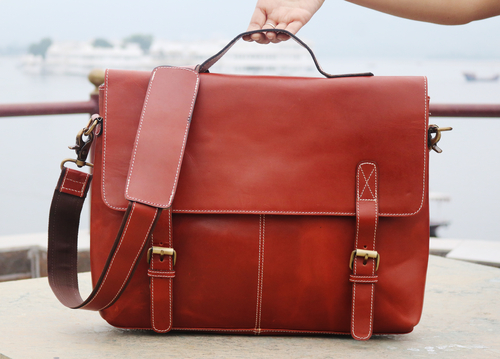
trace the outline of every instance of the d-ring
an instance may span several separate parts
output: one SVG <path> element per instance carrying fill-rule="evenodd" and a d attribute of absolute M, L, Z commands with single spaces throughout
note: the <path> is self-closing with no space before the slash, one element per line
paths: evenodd
<path fill-rule="evenodd" d="M 270 25 L 273 29 L 277 28 L 275 27 L 277 26 L 272 24 L 268 22 L 263 26 L 268 25 Z"/>

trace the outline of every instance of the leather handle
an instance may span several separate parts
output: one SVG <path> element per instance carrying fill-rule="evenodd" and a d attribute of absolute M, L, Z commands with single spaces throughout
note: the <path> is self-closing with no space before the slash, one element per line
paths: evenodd
<path fill-rule="evenodd" d="M 224 56 L 229 49 L 239 40 L 243 37 L 251 35 L 257 33 L 262 33 L 273 32 L 278 34 L 281 33 L 285 34 L 289 36 L 297 43 L 303 47 L 308 51 L 311 56 L 318 71 L 324 76 L 328 78 L 349 77 L 372 76 L 374 75 L 370 72 L 366 73 L 345 74 L 337 75 L 333 75 L 326 72 L 322 69 L 316 57 L 310 47 L 301 40 L 296 36 L 290 32 L 286 30 L 278 29 L 268 29 L 262 30 L 255 30 L 241 33 L 228 43 L 223 49 L 213 56 L 209 58 L 197 67 L 200 73 L 207 73 L 212 66 Z"/>

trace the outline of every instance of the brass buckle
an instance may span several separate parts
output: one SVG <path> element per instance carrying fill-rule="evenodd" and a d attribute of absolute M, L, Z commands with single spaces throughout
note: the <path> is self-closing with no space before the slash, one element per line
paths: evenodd
<path fill-rule="evenodd" d="M 89 167 L 93 168 L 93 164 L 88 162 L 82 161 L 80 161 L 76 159 L 71 159 L 69 158 L 62 161 L 60 166 L 62 170 L 64 168 L 66 163 L 69 162 L 75 163 L 78 167 L 88 166 Z"/>
<path fill-rule="evenodd" d="M 86 162 L 95 135 L 94 131 L 99 124 L 104 120 L 97 115 L 93 115 L 90 119 L 86 127 L 82 129 L 77 133 L 75 145 L 68 148 L 75 150 L 77 157 L 75 160 L 69 159 L 64 160 L 61 164 L 61 168 L 63 168 L 66 162 L 71 162 L 75 163 L 79 167 L 87 166 L 92 167 L 94 166 L 90 163 Z"/>
<path fill-rule="evenodd" d="M 160 260 L 163 260 L 163 256 L 167 255 L 172 256 L 173 256 L 173 264 L 175 267 L 176 259 L 176 252 L 173 248 L 157 247 L 153 246 L 148 250 L 147 257 L 147 262 L 150 263 L 152 254 L 159 254 L 160 256 Z"/>
<path fill-rule="evenodd" d="M 375 270 L 377 271 L 379 267 L 380 260 L 380 256 L 377 251 L 373 251 L 361 249 L 355 249 L 351 254 L 350 262 L 350 266 L 349 264 L 351 271 L 353 268 L 354 258 L 357 257 L 364 257 L 365 262 L 366 260 L 367 262 L 368 258 L 372 258 L 376 260 L 376 266 Z"/>

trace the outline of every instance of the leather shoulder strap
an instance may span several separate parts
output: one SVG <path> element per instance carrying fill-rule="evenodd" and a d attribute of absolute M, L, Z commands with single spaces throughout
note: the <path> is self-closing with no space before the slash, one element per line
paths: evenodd
<path fill-rule="evenodd" d="M 92 178 L 89 174 L 67 168 L 63 168 L 52 202 L 49 219 L 48 263 L 49 283 L 57 298 L 66 306 L 76 309 L 101 310 L 113 304 L 119 297 L 128 283 L 145 248 L 146 243 L 158 219 L 162 209 L 171 205 L 177 184 L 178 175 L 184 152 L 192 112 L 198 88 L 199 78 L 197 73 L 191 69 L 168 67 L 160 67 L 153 71 L 138 130 L 127 183 L 127 198 L 131 201 L 105 266 L 94 289 L 87 299 L 83 300 L 79 292 L 76 266 L 78 229 L 81 210 Z M 157 156 L 158 152 L 167 155 Z"/>
<path fill-rule="evenodd" d="M 166 67 L 158 67 L 153 71 L 147 92 L 137 133 L 128 176 L 126 190 L 126 198 L 131 201 L 135 201 L 160 208 L 168 208 L 172 205 L 188 134 L 191 119 L 197 94 L 199 81 L 199 74 L 190 68 Z M 150 180 L 154 177 L 154 181 Z"/>

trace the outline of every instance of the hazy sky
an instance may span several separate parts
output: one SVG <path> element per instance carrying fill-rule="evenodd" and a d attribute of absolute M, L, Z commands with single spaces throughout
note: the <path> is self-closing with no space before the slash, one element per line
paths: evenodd
<path fill-rule="evenodd" d="M 120 39 L 135 33 L 151 34 L 158 38 L 177 40 L 216 38 L 231 38 L 245 30 L 257 0 L 142 0 L 138 1 L 98 0 L 0 0 L 0 48 L 15 44 L 24 45 L 39 41 L 42 37 L 49 37 L 55 40 L 87 40 L 97 37 Z M 500 59 L 500 17 L 461 26 L 442 26 L 406 20 L 379 13 L 339 0 L 328 0 L 311 21 L 298 35 L 314 43 L 316 53 L 343 56 L 364 56 L 457 57 L 491 57 Z"/>

